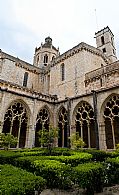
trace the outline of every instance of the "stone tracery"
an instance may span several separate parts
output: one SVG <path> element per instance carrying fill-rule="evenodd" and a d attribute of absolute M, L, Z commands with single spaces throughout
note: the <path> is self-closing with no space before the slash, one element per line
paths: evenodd
<path fill-rule="evenodd" d="M 26 138 L 26 134 L 28 122 L 28 118 L 27 111 L 23 104 L 19 102 L 16 102 L 10 106 L 7 110 L 4 118 L 3 133 L 9 133 L 13 135 L 18 138 L 18 142 L 17 147 L 25 147 Z"/>
<path fill-rule="evenodd" d="M 79 132 L 79 136 L 83 139 L 86 145 L 85 147 L 93 147 L 95 148 L 96 146 L 95 139 L 94 122 L 94 113 L 92 108 L 87 102 L 83 102 L 78 106 L 75 116 L 75 118 L 76 132 Z"/>
<path fill-rule="evenodd" d="M 67 111 L 63 106 L 60 110 L 58 117 L 58 123 L 59 131 L 58 146 L 61 147 L 67 147 L 67 138 L 68 140 L 67 135 Z"/>
<path fill-rule="evenodd" d="M 118 145 L 119 141 L 119 96 L 115 95 L 111 97 L 106 104 L 104 112 L 104 116 L 103 114 L 105 121 L 105 126 L 106 140 L 107 148 L 109 149 L 113 149 L 114 147 L 114 150 L 117 143 Z"/>
<path fill-rule="evenodd" d="M 38 136 L 38 131 L 42 129 L 43 127 L 47 130 L 49 130 L 50 119 L 50 115 L 47 109 L 45 108 L 44 108 L 40 110 L 37 116 L 36 123 L 35 139 L 35 145 L 36 147 L 40 146 Z"/>

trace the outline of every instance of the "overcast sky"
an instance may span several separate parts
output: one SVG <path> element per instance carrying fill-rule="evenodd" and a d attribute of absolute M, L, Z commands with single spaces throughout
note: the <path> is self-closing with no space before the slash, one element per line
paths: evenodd
<path fill-rule="evenodd" d="M 53 39 L 53 44 L 56 48 L 59 47 L 61 54 L 81 42 L 85 42 L 91 45 L 96 46 L 94 36 L 95 36 L 95 32 L 107 26 L 108 25 L 112 31 L 115 36 L 115 41 L 117 50 L 117 54 L 119 57 L 119 21 L 118 23 L 119 15 L 119 0 L 0 0 L 0 47 L 3 51 L 20 58 L 28 62 L 32 63 L 35 47 L 39 47 L 46 37 L 49 36 Z"/>

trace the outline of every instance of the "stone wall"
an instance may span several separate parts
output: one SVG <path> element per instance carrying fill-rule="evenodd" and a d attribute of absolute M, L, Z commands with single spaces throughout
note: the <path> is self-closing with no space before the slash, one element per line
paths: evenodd
<path fill-rule="evenodd" d="M 85 85 L 85 74 L 90 71 L 101 67 L 101 64 L 105 65 L 109 62 L 104 61 L 106 60 L 100 56 L 98 52 L 97 55 L 92 49 L 91 51 L 92 47 L 90 50 L 84 47 L 77 51 L 69 56 L 67 56 L 68 54 L 64 56 L 61 56 L 61 60 L 56 59 L 56 64 L 52 65 L 50 71 L 50 94 L 55 94 L 58 96 L 59 100 L 64 99 L 67 97 L 71 97 L 83 94 L 86 92 Z M 61 64 L 64 63 L 65 69 L 65 78 L 62 82 L 61 77 Z"/>
<path fill-rule="evenodd" d="M 117 85 L 118 85 L 119 81 L 119 61 L 116 62 L 111 64 L 100 68 L 85 74 L 85 82 L 86 92 L 88 93 L 92 91 L 90 90 L 97 90 L 105 88 L 113 87 Z"/>

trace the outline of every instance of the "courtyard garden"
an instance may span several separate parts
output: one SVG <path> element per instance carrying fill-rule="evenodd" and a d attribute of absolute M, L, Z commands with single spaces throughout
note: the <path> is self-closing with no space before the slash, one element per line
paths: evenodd
<path fill-rule="evenodd" d="M 55 147 L 53 144 L 57 135 L 57 130 L 51 127 L 50 128 L 50 133 L 44 129 L 40 133 L 39 140 L 42 147 L 40 147 L 29 149 L 12 149 L 9 147 L 17 146 L 18 142 L 16 138 L 9 134 L 0 134 L 0 144 L 2 148 L 0 151 L 0 195 L 37 195 L 41 193 L 44 189 L 60 189 L 67 190 L 84 189 L 85 194 L 89 195 L 93 195 L 95 193 L 101 193 L 105 187 L 112 186 L 119 184 L 119 149 L 112 152 L 100 151 L 101 150 L 83 148 L 85 144 L 78 134 L 73 134 L 70 138 L 70 142 L 72 145 L 73 149 Z"/>
<path fill-rule="evenodd" d="M 108 152 L 91 149 L 84 149 L 74 150 L 66 148 L 52 148 L 49 154 L 49 149 L 45 148 L 32 148 L 34 149 L 29 149 L 7 150 L 9 151 L 1 150 L 0 153 L 0 195 L 21 195 L 25 194 L 29 195 L 38 194 L 44 189 L 51 189 L 55 188 L 69 190 L 67 189 L 82 188 L 86 190 L 86 194 L 92 195 L 96 192 L 102 192 L 104 187 L 113 185 L 119 183 L 119 151 L 112 152 Z"/>

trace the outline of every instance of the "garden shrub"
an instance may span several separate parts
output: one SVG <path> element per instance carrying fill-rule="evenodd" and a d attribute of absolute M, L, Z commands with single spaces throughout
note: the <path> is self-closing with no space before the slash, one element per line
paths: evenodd
<path fill-rule="evenodd" d="M 115 158 L 108 158 L 106 161 L 107 166 L 106 171 L 106 184 L 109 185 L 118 184 L 119 182 L 119 156 Z"/>
<path fill-rule="evenodd" d="M 41 176 L 47 180 L 47 186 L 50 188 L 61 188 L 65 189 L 70 188 L 72 184 L 71 179 L 71 170 L 72 170 L 70 165 L 66 165 L 63 163 L 53 160 L 37 160 L 35 161 L 34 161 L 33 165 L 35 172 L 36 175 L 40 175 Z"/>
<path fill-rule="evenodd" d="M 81 164 L 74 168 L 72 169 L 74 170 L 73 179 L 74 183 L 80 185 L 78 186 L 85 189 L 86 187 L 87 191 L 87 194 L 92 195 L 94 194 L 94 191 L 99 192 L 101 192 L 103 189 L 103 184 L 105 179 L 104 168 L 102 164 L 100 163 L 84 163 L 86 164 Z"/>
<path fill-rule="evenodd" d="M 82 151 L 88 153 L 92 154 L 92 160 L 95 161 L 101 161 L 99 162 L 105 161 L 105 160 L 108 156 L 106 151 L 99 150 L 93 149 L 85 149 Z"/>
<path fill-rule="evenodd" d="M 18 168 L 14 167 L 11 165 L 0 165 L 0 195 L 31 195 L 35 194 L 35 191 L 41 192 L 45 187 L 46 183 L 45 179 L 41 178 L 43 177 L 33 175 L 33 174 Z"/>
<path fill-rule="evenodd" d="M 65 163 L 66 164 L 71 164 L 71 166 L 76 166 L 81 163 L 89 162 L 92 158 L 92 155 L 87 153 L 77 153 L 77 154 L 69 156 L 60 156 L 56 158 L 55 156 L 55 159 L 60 161 L 61 162 Z"/>
<path fill-rule="evenodd" d="M 0 153 L 0 164 L 12 164 L 12 162 L 13 162 L 15 158 L 22 156 L 23 155 L 18 152 L 12 151 L 7 151 L 1 150 Z"/>
<path fill-rule="evenodd" d="M 52 156 L 60 156 L 61 155 L 66 156 L 70 156 L 71 154 L 71 149 L 67 148 L 66 148 L 54 147 L 56 148 L 52 148 L 51 153 Z"/>
<path fill-rule="evenodd" d="M 15 159 L 14 160 L 12 163 L 14 165 L 22 168 L 32 172 L 34 171 L 33 167 L 31 166 L 35 160 L 54 160 L 59 161 L 66 164 L 70 164 L 72 166 L 76 166 L 81 163 L 88 162 L 91 160 L 92 156 L 91 154 L 85 153 L 78 153 L 78 154 L 70 156 L 29 156 L 19 157 Z"/>

